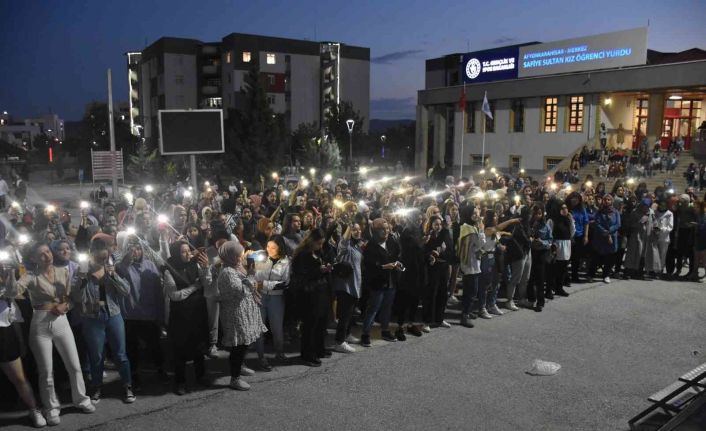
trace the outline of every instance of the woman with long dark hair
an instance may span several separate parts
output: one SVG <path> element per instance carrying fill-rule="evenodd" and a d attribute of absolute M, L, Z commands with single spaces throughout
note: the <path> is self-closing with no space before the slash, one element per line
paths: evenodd
<path fill-rule="evenodd" d="M 603 200 L 602 207 L 596 214 L 594 222 L 594 229 L 595 235 L 592 236 L 592 244 L 596 254 L 596 264 L 602 266 L 603 275 L 605 283 L 610 283 L 611 272 L 614 265 L 615 254 L 618 248 L 618 231 L 621 225 L 621 218 L 619 212 L 613 207 L 613 200 L 611 195 L 606 195 Z"/>
<path fill-rule="evenodd" d="M 532 263 L 528 285 L 528 299 L 529 303 L 537 302 L 533 307 L 536 312 L 541 312 L 545 303 L 545 287 L 547 264 L 551 262 L 550 254 L 553 253 L 552 246 L 552 233 L 547 225 L 544 213 L 544 206 L 538 203 L 532 205 L 530 222 L 531 248 Z M 551 293 L 547 290 L 546 294 Z"/>
<path fill-rule="evenodd" d="M 325 239 L 325 233 L 319 229 L 313 229 L 296 249 L 293 254 L 291 274 L 298 297 L 299 313 L 302 320 L 301 333 L 301 358 L 304 364 L 313 367 L 321 366 L 321 358 L 328 357 L 330 353 L 326 352 L 324 343 L 330 302 L 328 275 L 332 269 L 332 265 L 324 263 L 321 254 Z"/>
<path fill-rule="evenodd" d="M 167 267 L 164 273 L 164 285 L 170 308 L 168 327 L 168 332 L 174 355 L 175 383 L 175 394 L 180 395 L 186 394 L 186 378 L 185 373 L 186 361 L 194 360 L 195 375 L 201 384 L 209 385 L 205 378 L 204 354 L 208 347 L 208 318 L 204 291 L 211 283 L 211 273 L 208 258 L 204 252 L 192 253 L 189 244 L 183 241 L 177 241 L 170 246 L 171 257 L 167 260 Z"/>
<path fill-rule="evenodd" d="M 427 238 L 424 248 L 427 264 L 428 281 L 423 301 L 423 320 L 425 325 L 422 331 L 429 332 L 431 326 L 449 328 L 450 324 L 443 319 L 446 307 L 450 265 L 455 260 L 455 253 L 451 236 L 448 230 L 443 228 L 443 222 L 440 216 L 434 215 L 428 219 L 426 232 Z"/>
<path fill-rule="evenodd" d="M 572 252 L 572 238 L 574 238 L 576 229 L 574 219 L 570 212 L 567 203 L 555 200 L 550 207 L 549 212 L 549 217 L 547 224 L 552 231 L 553 243 L 556 249 L 556 254 L 554 262 L 549 266 L 548 277 L 548 288 L 550 293 L 566 297 L 570 295 L 565 291 L 564 284 L 567 274 L 568 263 L 571 258 Z"/>

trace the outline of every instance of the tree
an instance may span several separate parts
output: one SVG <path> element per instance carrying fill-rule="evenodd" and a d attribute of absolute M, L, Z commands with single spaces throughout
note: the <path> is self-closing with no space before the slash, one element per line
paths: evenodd
<path fill-rule="evenodd" d="M 296 161 L 302 166 L 308 166 L 322 168 L 335 169 L 341 166 L 341 158 L 338 144 L 333 136 L 322 136 L 316 123 L 301 123 L 292 134 L 293 145 L 296 156 Z"/>
<path fill-rule="evenodd" d="M 161 161 L 158 155 L 158 150 L 155 148 L 150 148 L 146 141 L 138 145 L 136 153 L 128 156 L 129 162 L 127 168 L 128 172 L 136 179 L 149 179 L 155 176 L 160 176 L 161 168 Z"/>
<path fill-rule="evenodd" d="M 330 113 L 325 120 L 324 129 L 337 143 L 345 143 L 344 148 L 348 147 L 349 134 L 346 122 L 349 119 L 353 119 L 355 123 L 353 131 L 353 138 L 354 142 L 360 142 L 363 135 L 363 125 L 365 117 L 361 116 L 359 111 L 355 110 L 351 102 L 347 101 L 343 101 L 338 105 L 333 107 Z"/>
<path fill-rule="evenodd" d="M 242 106 L 229 112 L 227 139 L 226 157 L 231 164 L 237 167 L 240 176 L 252 179 L 264 171 L 281 167 L 284 157 L 285 147 L 283 118 L 272 111 L 267 100 L 264 83 L 257 68 L 253 68 L 245 75 L 242 90 Z"/>

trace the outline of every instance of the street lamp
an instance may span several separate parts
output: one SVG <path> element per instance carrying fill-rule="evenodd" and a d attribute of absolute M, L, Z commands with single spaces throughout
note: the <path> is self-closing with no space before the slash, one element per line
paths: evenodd
<path fill-rule="evenodd" d="M 352 136 L 355 123 L 355 120 L 349 118 L 346 122 L 347 127 L 349 134 L 349 165 L 353 166 L 352 165 L 353 154 L 352 149 Z"/>
<path fill-rule="evenodd" d="M 386 141 L 386 137 L 383 133 L 380 138 L 381 142 L 381 158 L 384 159 L 385 157 L 385 148 L 384 146 Z"/>

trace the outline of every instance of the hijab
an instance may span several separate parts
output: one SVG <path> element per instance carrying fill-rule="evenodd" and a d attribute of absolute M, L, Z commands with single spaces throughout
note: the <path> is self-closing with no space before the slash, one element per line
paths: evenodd
<path fill-rule="evenodd" d="M 170 256 L 167 262 L 167 266 L 177 282 L 179 284 L 178 278 L 183 283 L 187 283 L 183 287 L 195 283 L 198 278 L 198 268 L 197 263 L 192 259 L 185 263 L 181 258 L 181 249 L 184 244 L 188 245 L 187 241 L 176 241 L 169 246 Z"/>
<path fill-rule="evenodd" d="M 242 265 L 241 259 L 244 251 L 244 249 L 238 241 L 226 241 L 219 247 L 218 252 L 219 257 L 226 266 L 231 267 L 244 274 L 245 270 Z"/>

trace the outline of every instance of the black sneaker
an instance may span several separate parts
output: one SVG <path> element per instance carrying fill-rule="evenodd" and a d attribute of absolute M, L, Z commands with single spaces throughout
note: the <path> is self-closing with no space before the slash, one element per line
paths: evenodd
<path fill-rule="evenodd" d="M 399 342 L 400 340 L 401 342 L 406 341 L 406 337 L 402 328 L 403 327 L 399 327 L 396 331 L 395 334 L 395 336 Z"/>
<path fill-rule="evenodd" d="M 421 329 L 418 326 L 414 325 L 409 325 L 407 328 L 407 332 L 417 337 L 421 337 L 422 335 Z"/>
<path fill-rule="evenodd" d="M 317 358 L 308 358 L 302 357 L 302 361 L 304 365 L 306 365 L 310 367 L 320 367 L 322 364 L 321 360 Z"/>
<path fill-rule="evenodd" d="M 370 336 L 369 334 L 362 334 L 361 337 L 361 343 L 360 341 L 361 346 L 366 347 L 371 347 L 371 343 Z"/>
<path fill-rule="evenodd" d="M 540 305 L 536 305 L 534 308 L 534 311 L 537 312 L 542 312 L 543 308 L 544 307 Z"/>
<path fill-rule="evenodd" d="M 136 401 L 136 397 L 134 394 L 130 385 L 125 385 L 124 389 L 124 393 L 123 402 L 127 404 L 133 403 Z"/>
<path fill-rule="evenodd" d="M 396 342 L 397 340 L 395 336 L 393 336 L 393 334 L 388 331 L 382 331 L 381 334 L 381 338 L 386 341 L 389 342 Z"/>
<path fill-rule="evenodd" d="M 186 394 L 186 386 L 184 383 L 180 383 L 175 385 L 174 393 L 179 396 L 182 396 Z"/>
<path fill-rule="evenodd" d="M 93 392 L 90 398 L 91 398 L 91 400 L 94 404 L 99 402 L 101 398 L 101 388 L 99 387 L 95 387 L 97 388 L 94 388 Z"/>
<path fill-rule="evenodd" d="M 266 358 L 264 358 L 260 360 L 258 364 L 259 369 L 263 371 L 268 372 L 272 371 L 273 369 L 272 365 L 270 365 Z"/>
<path fill-rule="evenodd" d="M 332 357 L 332 352 L 329 350 L 325 350 L 323 354 L 318 357 L 323 358 L 328 358 Z"/>

